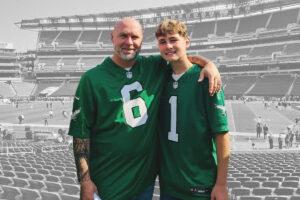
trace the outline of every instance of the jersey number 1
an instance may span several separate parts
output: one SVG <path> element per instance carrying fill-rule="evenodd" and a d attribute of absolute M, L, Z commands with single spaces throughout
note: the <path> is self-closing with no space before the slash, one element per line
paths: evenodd
<path fill-rule="evenodd" d="M 143 90 L 142 85 L 138 82 L 137 81 L 133 83 L 128 85 L 124 85 L 122 89 L 121 88 L 121 92 L 123 103 L 123 109 L 125 117 L 126 123 L 130 126 L 134 128 L 135 127 L 145 124 L 148 118 L 147 112 L 147 108 L 144 100 L 140 97 L 139 97 L 135 99 L 130 99 L 130 92 L 134 91 L 135 90 L 139 92 Z M 135 117 L 133 113 L 133 108 L 136 108 L 134 107 L 138 107 L 140 115 L 141 116 Z"/>
<path fill-rule="evenodd" d="M 171 125 L 170 129 L 171 129 L 169 133 L 168 131 L 168 139 L 175 142 L 178 142 L 178 135 L 176 131 L 177 127 L 176 128 L 177 122 L 177 97 L 175 96 L 171 96 L 169 100 L 169 102 L 171 105 Z"/>

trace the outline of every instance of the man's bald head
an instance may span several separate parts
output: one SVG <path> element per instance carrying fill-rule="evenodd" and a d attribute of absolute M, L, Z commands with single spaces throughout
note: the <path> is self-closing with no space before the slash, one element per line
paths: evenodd
<path fill-rule="evenodd" d="M 123 18 L 115 24 L 113 31 L 114 32 L 121 27 L 128 26 L 134 26 L 138 28 L 141 32 L 142 33 L 143 33 L 143 29 L 139 21 L 133 18 L 129 17 L 125 17 Z"/>

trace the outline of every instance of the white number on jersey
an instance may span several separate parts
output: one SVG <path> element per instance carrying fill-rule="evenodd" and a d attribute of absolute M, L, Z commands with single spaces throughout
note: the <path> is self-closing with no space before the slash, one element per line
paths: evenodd
<path fill-rule="evenodd" d="M 137 81 L 133 83 L 128 85 L 124 85 L 122 89 L 121 88 L 121 92 L 123 103 L 123 109 L 125 117 L 126 122 L 129 126 L 134 127 L 136 127 L 145 124 L 148 118 L 147 112 L 147 108 L 144 100 L 140 97 L 139 97 L 135 99 L 130 99 L 130 92 L 135 90 L 139 92 L 143 90 L 142 85 L 138 82 Z M 133 110 L 131 110 L 135 107 L 138 107 L 140 115 L 140 116 L 135 118 L 133 114 Z"/>
<path fill-rule="evenodd" d="M 170 127 L 171 129 L 169 133 L 168 134 L 168 139 L 175 142 L 178 142 L 178 134 L 176 132 L 177 126 L 176 128 L 177 118 L 177 97 L 175 96 L 171 96 L 169 100 L 169 102 L 171 105 L 171 127 Z"/>

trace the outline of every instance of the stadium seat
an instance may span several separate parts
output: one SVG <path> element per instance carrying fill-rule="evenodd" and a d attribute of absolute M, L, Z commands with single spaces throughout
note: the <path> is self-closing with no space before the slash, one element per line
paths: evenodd
<path fill-rule="evenodd" d="M 264 172 L 266 173 L 262 173 L 261 176 L 264 177 L 273 177 L 276 175 L 274 173 L 268 172 Z"/>
<path fill-rule="evenodd" d="M 44 183 L 40 181 L 36 180 L 28 180 L 29 185 L 28 188 L 33 189 L 41 190 L 42 189 L 45 187 Z"/>
<path fill-rule="evenodd" d="M 228 175 L 227 180 L 228 181 L 235 181 L 235 178 L 231 177 Z"/>
<path fill-rule="evenodd" d="M 49 170 L 50 174 L 55 176 L 59 176 L 58 177 L 63 175 L 62 171 L 56 170 Z"/>
<path fill-rule="evenodd" d="M 78 175 L 74 172 L 72 172 L 64 171 L 63 173 L 65 177 L 67 177 L 76 178 L 77 176 Z"/>
<path fill-rule="evenodd" d="M 231 194 L 237 196 L 249 196 L 250 194 L 250 189 L 246 188 L 234 188 L 231 190 Z"/>
<path fill-rule="evenodd" d="M 53 167 L 49 165 L 45 165 L 44 167 L 43 165 L 43 168 L 49 170 L 49 171 L 54 169 L 53 168 Z"/>
<path fill-rule="evenodd" d="M 49 181 L 44 181 L 45 186 L 44 190 L 48 191 L 49 192 L 60 192 L 62 190 L 62 186 L 58 183 L 48 182 Z"/>
<path fill-rule="evenodd" d="M 294 191 L 294 189 L 292 188 L 277 188 L 274 190 L 274 194 L 278 195 L 282 195 L 286 196 L 293 195 Z"/>
<path fill-rule="evenodd" d="M 299 181 L 300 178 L 296 176 L 288 176 L 290 177 L 286 177 L 285 176 L 284 181 Z"/>
<path fill-rule="evenodd" d="M 20 188 L 20 192 L 22 193 L 22 198 L 20 199 L 25 200 L 39 200 L 41 197 L 38 191 L 36 190 L 34 190 L 26 188 Z"/>
<path fill-rule="evenodd" d="M 256 181 L 246 181 L 242 183 L 242 186 L 246 188 L 256 188 L 260 187 L 260 182 Z"/>
<path fill-rule="evenodd" d="M 25 179 L 16 178 L 12 178 L 13 182 L 13 185 L 11 186 L 18 187 L 25 187 L 29 185 L 28 181 Z"/>
<path fill-rule="evenodd" d="M 19 188 L 14 187 L 10 186 L 2 185 L 2 187 L 3 193 L 1 193 L 0 198 L 1 199 L 13 200 L 17 198 L 21 197 L 22 194 L 21 193 L 19 189 Z"/>
<path fill-rule="evenodd" d="M 268 181 L 273 181 L 282 182 L 284 179 L 284 177 L 278 177 L 274 176 L 276 177 L 270 177 L 269 176 Z"/>
<path fill-rule="evenodd" d="M 41 191 L 40 193 L 41 197 L 42 200 L 61 200 L 60 196 L 56 193 L 52 192 Z"/>
<path fill-rule="evenodd" d="M 252 180 L 253 181 L 263 182 L 267 181 L 267 178 L 265 177 L 253 177 Z"/>
<path fill-rule="evenodd" d="M 15 173 L 12 171 L 8 171 L 4 170 L 2 171 L 4 176 L 7 177 L 16 177 Z"/>
<path fill-rule="evenodd" d="M 37 169 L 37 173 L 39 174 L 48 175 L 49 174 L 49 170 L 45 169 Z"/>
<path fill-rule="evenodd" d="M 54 169 L 62 172 L 65 171 L 65 168 L 60 166 L 54 166 Z"/>
<path fill-rule="evenodd" d="M 45 180 L 45 177 L 43 175 L 39 174 L 34 174 L 30 173 L 29 176 L 30 174 L 31 179 L 36 180 Z"/>
<path fill-rule="evenodd" d="M 37 173 L 36 169 L 31 167 L 26 167 L 25 169 L 27 173 Z"/>
<path fill-rule="evenodd" d="M 2 170 L 7 170 L 8 171 L 13 170 L 13 167 L 10 165 L 2 165 Z"/>
<path fill-rule="evenodd" d="M 228 181 L 228 187 L 231 188 L 240 188 L 241 186 L 241 182 L 237 181 Z"/>
<path fill-rule="evenodd" d="M 277 173 L 277 176 L 283 177 L 287 177 L 291 175 L 289 172 L 280 172 L 282 173 Z"/>
<path fill-rule="evenodd" d="M 238 199 L 241 200 L 263 200 L 263 198 L 262 197 L 248 196 L 242 196 Z"/>
<path fill-rule="evenodd" d="M 271 169 L 269 170 L 267 171 L 269 172 L 278 174 L 276 173 L 280 173 L 280 170 L 276 169 Z"/>
<path fill-rule="evenodd" d="M 291 195 L 290 200 L 299 200 L 300 199 L 300 195 L 298 196 L 292 196 Z"/>
<path fill-rule="evenodd" d="M 236 177 L 235 179 L 236 181 L 240 181 L 242 184 L 247 181 L 251 181 L 251 178 L 249 177 Z"/>
<path fill-rule="evenodd" d="M 13 183 L 12 179 L 9 177 L 0 176 L 0 185 L 12 185 Z"/>
<path fill-rule="evenodd" d="M 15 172 L 15 173 L 18 178 L 27 179 L 30 177 L 28 173 L 26 172 Z"/>
<path fill-rule="evenodd" d="M 74 178 L 67 177 L 61 176 L 63 177 L 59 177 L 61 182 L 63 183 L 70 184 L 77 184 L 77 183 L 74 179 Z"/>
<path fill-rule="evenodd" d="M 232 177 L 245 177 L 245 174 L 241 173 L 234 173 L 233 172 Z"/>
<path fill-rule="evenodd" d="M 60 194 L 61 200 L 79 200 L 79 195 L 74 195 Z"/>
<path fill-rule="evenodd" d="M 59 180 L 60 179 L 56 176 L 50 175 L 45 175 L 46 181 L 53 182 L 58 182 Z"/>
<path fill-rule="evenodd" d="M 80 189 L 79 185 L 78 185 L 62 184 L 63 191 L 61 192 L 71 195 L 79 195 Z"/>
<path fill-rule="evenodd" d="M 300 177 L 300 172 L 294 172 L 290 175 L 293 176 Z"/>
<path fill-rule="evenodd" d="M 272 193 L 272 189 L 270 188 L 254 188 L 252 192 L 254 194 L 252 195 L 260 196 L 264 196 L 271 195 Z"/>
<path fill-rule="evenodd" d="M 246 175 L 249 177 L 253 177 L 251 178 L 256 177 L 260 177 L 260 174 L 258 173 L 250 173 Z"/>
<path fill-rule="evenodd" d="M 285 181 L 281 183 L 281 187 L 287 187 L 294 188 L 298 188 L 299 184 L 299 181 Z"/>
<path fill-rule="evenodd" d="M 279 182 L 273 181 L 266 181 L 262 183 L 262 186 L 268 188 L 279 188 Z"/>
<path fill-rule="evenodd" d="M 15 166 L 14 169 L 14 171 L 19 172 L 25 172 L 25 168 L 21 166 Z"/>
<path fill-rule="evenodd" d="M 286 197 L 272 196 L 268 196 L 264 198 L 266 199 L 264 200 L 287 200 L 290 198 Z"/>

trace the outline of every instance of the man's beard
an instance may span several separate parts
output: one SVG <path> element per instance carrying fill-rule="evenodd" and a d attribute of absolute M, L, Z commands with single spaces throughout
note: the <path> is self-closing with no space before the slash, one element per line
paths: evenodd
<path fill-rule="evenodd" d="M 120 48 L 118 49 L 115 48 L 115 51 L 117 51 L 121 58 L 126 61 L 130 61 L 133 60 L 139 55 L 140 49 L 137 50 L 131 54 L 123 54 L 121 49 Z"/>

